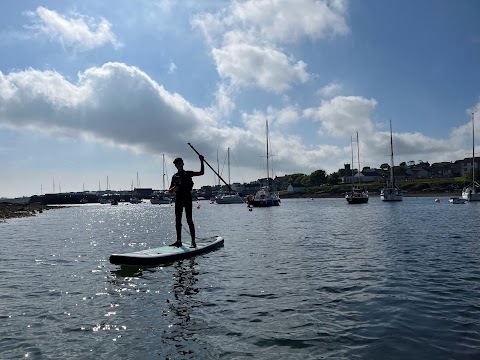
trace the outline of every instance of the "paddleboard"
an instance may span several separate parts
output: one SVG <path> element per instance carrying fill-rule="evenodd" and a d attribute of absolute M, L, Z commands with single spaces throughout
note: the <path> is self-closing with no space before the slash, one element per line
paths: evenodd
<path fill-rule="evenodd" d="M 118 265 L 127 265 L 144 266 L 157 265 L 171 262 L 192 257 L 218 249 L 224 245 L 224 241 L 223 237 L 216 237 L 214 241 L 205 242 L 197 241 L 197 248 L 190 248 L 188 244 L 183 244 L 183 247 L 166 246 L 138 251 L 130 253 L 118 254 L 112 254 L 109 259 L 110 263 Z"/>

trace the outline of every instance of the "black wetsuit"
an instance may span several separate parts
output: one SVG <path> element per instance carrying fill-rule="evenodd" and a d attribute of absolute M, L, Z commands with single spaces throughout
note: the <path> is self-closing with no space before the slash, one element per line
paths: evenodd
<path fill-rule="evenodd" d="M 178 172 L 172 176 L 171 187 L 178 186 L 178 189 L 176 190 L 175 209 L 176 226 L 177 238 L 177 242 L 181 242 L 181 235 L 182 223 L 181 225 L 182 218 L 183 208 L 185 208 L 186 219 L 189 227 L 191 237 L 194 239 L 195 237 L 195 230 L 193 222 L 192 213 L 192 196 L 191 192 L 193 188 L 193 184 L 192 177 L 193 172 L 184 170 Z"/>

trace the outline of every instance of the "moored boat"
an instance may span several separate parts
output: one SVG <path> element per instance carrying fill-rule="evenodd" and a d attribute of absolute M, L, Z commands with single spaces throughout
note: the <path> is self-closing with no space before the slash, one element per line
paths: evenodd
<path fill-rule="evenodd" d="M 215 202 L 218 204 L 235 204 L 244 203 L 244 200 L 237 194 L 225 194 L 223 195 L 219 195 L 215 197 Z"/>
<path fill-rule="evenodd" d="M 397 187 L 395 183 L 394 170 L 393 144 L 393 137 L 391 119 L 390 121 L 390 135 L 391 155 L 390 178 L 385 188 L 381 190 L 380 197 L 382 201 L 403 201 L 403 194 L 402 190 Z"/>
<path fill-rule="evenodd" d="M 369 198 L 368 191 L 360 188 L 358 187 L 352 187 L 351 191 L 346 193 L 345 197 L 348 203 L 351 204 L 359 204 L 368 203 Z"/>
<path fill-rule="evenodd" d="M 268 186 L 264 186 L 258 190 L 254 196 L 250 195 L 247 199 L 247 204 L 256 207 L 262 207 L 279 206 L 281 202 L 280 198 L 274 193 L 272 194 L 269 190 Z"/>
<path fill-rule="evenodd" d="M 453 204 L 463 204 L 467 201 L 463 198 L 459 197 L 450 197 L 448 201 Z"/>
<path fill-rule="evenodd" d="M 472 152 L 472 183 L 465 187 L 462 191 L 462 198 L 468 201 L 480 201 L 480 186 L 475 180 L 475 146 L 474 141 L 475 137 L 474 114 L 472 112 L 472 132 L 473 136 L 472 145 L 473 143 Z"/>
<path fill-rule="evenodd" d="M 164 194 L 159 194 L 157 195 L 156 195 L 150 199 L 151 204 L 171 204 L 173 200 L 172 197 L 168 196 Z"/>
<path fill-rule="evenodd" d="M 353 142 L 351 138 L 352 158 L 352 187 L 351 191 L 345 194 L 345 198 L 349 204 L 361 204 L 368 203 L 369 197 L 367 189 L 363 189 L 359 186 L 356 186 L 354 182 L 353 163 Z M 356 135 L 357 137 L 357 146 L 358 168 L 358 173 L 359 185 L 360 185 L 360 165 L 359 150 L 358 131 Z"/>
<path fill-rule="evenodd" d="M 268 124 L 268 120 L 266 120 L 266 161 L 267 179 L 266 177 L 267 184 L 263 186 L 258 190 L 254 196 L 247 197 L 247 205 L 254 207 L 264 207 L 279 206 L 281 202 L 278 194 L 270 191 L 269 182 L 270 182 L 269 167 L 269 147 Z"/>
<path fill-rule="evenodd" d="M 162 179 L 163 189 L 162 191 L 156 193 L 150 200 L 151 204 L 171 204 L 173 201 L 172 197 L 168 193 L 165 189 L 165 156 L 163 153 L 163 175 Z"/>
<path fill-rule="evenodd" d="M 232 193 L 230 174 L 230 148 L 228 148 L 227 151 L 228 163 L 227 161 L 228 177 L 228 183 L 229 193 L 227 194 L 220 194 L 215 197 L 215 202 L 218 204 L 237 204 L 244 203 L 244 201 L 237 193 L 233 194 Z"/>

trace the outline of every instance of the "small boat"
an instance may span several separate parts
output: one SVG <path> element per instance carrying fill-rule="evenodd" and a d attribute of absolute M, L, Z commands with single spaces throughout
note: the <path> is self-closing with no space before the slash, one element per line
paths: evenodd
<path fill-rule="evenodd" d="M 463 198 L 459 197 L 450 197 L 448 201 L 453 204 L 464 204 L 467 200 Z"/>
<path fill-rule="evenodd" d="M 345 198 L 349 204 L 359 204 L 368 203 L 369 198 L 368 191 L 360 188 L 358 187 L 352 187 L 352 190 L 346 194 Z"/>
<path fill-rule="evenodd" d="M 390 201 L 388 202 L 395 201 L 402 201 L 403 199 L 403 191 L 400 189 L 394 186 L 392 187 L 388 187 L 384 189 L 381 190 L 380 195 L 382 201 Z"/>
<path fill-rule="evenodd" d="M 368 203 L 369 198 L 368 191 L 359 187 L 355 186 L 354 182 L 353 165 L 353 142 L 351 139 L 352 157 L 352 191 L 345 193 L 345 198 L 349 204 L 361 204 Z M 359 150 L 358 131 L 357 134 L 357 147 L 358 167 L 358 171 L 359 185 L 360 183 L 360 165 Z"/>
<path fill-rule="evenodd" d="M 173 200 L 172 198 L 164 194 L 158 194 L 150 199 L 151 204 L 171 204 Z"/>
<path fill-rule="evenodd" d="M 218 204 L 235 204 L 244 203 L 244 201 L 239 195 L 235 194 L 226 194 L 224 195 L 220 195 L 216 197 L 215 198 L 215 202 Z"/>
<path fill-rule="evenodd" d="M 468 201 L 480 201 L 480 185 L 475 180 L 475 147 L 474 140 L 475 138 L 474 113 L 472 113 L 472 132 L 473 136 L 472 145 L 473 143 L 472 152 L 472 183 L 464 188 L 462 191 L 462 198 Z M 477 170 L 478 172 L 478 167 Z"/>
<path fill-rule="evenodd" d="M 254 196 L 250 195 L 247 198 L 247 204 L 252 207 L 264 207 L 279 206 L 281 202 L 280 198 L 278 194 L 270 191 L 269 184 L 270 180 L 269 167 L 269 145 L 268 120 L 266 120 L 266 156 L 267 184 L 263 186 L 258 190 Z"/>
<path fill-rule="evenodd" d="M 112 205 L 118 205 L 118 201 L 116 199 L 112 199 L 110 203 Z"/>
<path fill-rule="evenodd" d="M 106 196 L 101 196 L 98 198 L 98 202 L 101 204 L 110 204 L 111 202 L 111 200 Z"/>
<path fill-rule="evenodd" d="M 165 156 L 163 153 L 163 176 L 162 180 L 163 184 L 163 190 L 159 192 L 154 196 L 150 199 L 151 204 L 171 204 L 173 201 L 172 197 L 168 195 L 168 193 L 165 189 L 165 175 L 166 177 L 165 168 Z M 167 175 L 167 179 L 168 181 L 168 177 Z"/>
<path fill-rule="evenodd" d="M 390 120 L 390 135 L 391 155 L 390 178 L 385 188 L 381 190 L 380 197 L 382 201 L 403 201 L 403 194 L 402 190 L 397 187 L 395 183 L 394 170 L 393 144 L 392 125 Z"/>
<path fill-rule="evenodd" d="M 259 189 L 254 196 L 250 195 L 247 199 L 247 204 L 254 207 L 264 207 L 279 206 L 281 202 L 280 198 L 276 194 L 272 194 L 269 190 L 268 186 L 264 186 Z"/>
<path fill-rule="evenodd" d="M 230 148 L 228 148 L 227 151 L 228 163 L 227 161 L 228 177 L 228 187 L 230 191 L 228 194 L 220 194 L 214 198 L 217 204 L 239 204 L 244 203 L 244 200 L 237 194 L 232 194 L 230 175 Z"/>
<path fill-rule="evenodd" d="M 131 197 L 130 199 L 130 203 L 133 204 L 137 204 L 142 203 L 142 200 L 136 197 Z"/>

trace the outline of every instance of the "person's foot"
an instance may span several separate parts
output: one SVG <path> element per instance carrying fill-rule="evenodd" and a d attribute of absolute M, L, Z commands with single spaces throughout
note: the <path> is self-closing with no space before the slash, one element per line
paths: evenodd
<path fill-rule="evenodd" d="M 182 246 L 182 242 L 177 241 L 175 242 L 174 243 L 169 245 L 170 246 L 180 247 Z"/>
<path fill-rule="evenodd" d="M 196 242 L 192 242 L 190 246 L 190 248 L 196 248 L 197 247 Z"/>

